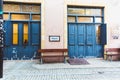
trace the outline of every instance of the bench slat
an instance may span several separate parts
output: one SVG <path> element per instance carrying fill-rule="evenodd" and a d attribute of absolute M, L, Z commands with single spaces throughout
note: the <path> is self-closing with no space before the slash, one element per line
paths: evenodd
<path fill-rule="evenodd" d="M 120 48 L 107 48 L 105 49 L 106 53 L 111 52 L 118 52 L 116 53 L 112 54 L 114 53 L 108 54 L 104 54 L 106 55 L 106 59 L 108 59 L 110 57 L 111 62 L 112 61 L 112 57 L 115 56 L 120 56 Z"/>
<path fill-rule="evenodd" d="M 105 54 L 108 56 L 117 56 L 118 55 L 119 57 L 120 54 Z"/>
<path fill-rule="evenodd" d="M 51 54 L 52 51 L 52 53 L 55 52 L 62 52 L 62 55 L 40 55 L 39 58 L 41 59 L 41 63 L 43 63 L 42 58 L 49 57 L 63 57 L 64 59 L 64 63 L 65 61 L 66 63 L 65 58 L 69 56 L 63 53 L 69 52 L 68 51 L 68 49 L 40 49 L 39 48 L 38 53 L 42 54 L 47 53 Z"/>
<path fill-rule="evenodd" d="M 43 57 L 60 57 L 58 56 L 63 57 L 68 57 L 68 55 L 48 55 L 50 56 L 46 55 L 44 56 L 40 56 Z"/>
<path fill-rule="evenodd" d="M 120 48 L 106 48 L 105 51 L 108 52 L 120 52 Z"/>
<path fill-rule="evenodd" d="M 39 52 L 68 52 L 68 49 L 41 49 L 39 50 L 37 51 Z"/>

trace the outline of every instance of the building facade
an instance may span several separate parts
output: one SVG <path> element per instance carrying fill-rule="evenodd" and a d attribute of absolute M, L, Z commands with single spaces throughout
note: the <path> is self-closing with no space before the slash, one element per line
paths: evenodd
<path fill-rule="evenodd" d="M 112 1 L 106 0 L 99 0 L 101 1 L 95 0 L 43 0 L 4 0 L 3 8 L 4 12 L 4 27 L 6 31 L 5 36 L 5 38 L 4 59 L 33 59 L 36 57 L 38 48 L 39 49 L 52 49 L 67 48 L 69 57 L 72 58 L 77 57 L 75 58 L 94 57 L 103 57 L 104 55 L 104 49 L 107 47 L 119 47 L 120 42 L 119 41 L 119 30 L 120 32 L 119 15 L 118 9 L 120 6 L 120 1 L 116 0 Z M 112 43 L 115 42 L 114 44 Z"/>

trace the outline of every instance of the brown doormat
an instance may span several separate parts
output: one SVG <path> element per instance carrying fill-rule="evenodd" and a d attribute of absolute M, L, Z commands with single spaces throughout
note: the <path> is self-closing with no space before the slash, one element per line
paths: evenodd
<path fill-rule="evenodd" d="M 81 58 L 79 59 L 69 59 L 68 62 L 69 64 L 74 65 L 84 65 L 89 64 L 85 59 Z"/>

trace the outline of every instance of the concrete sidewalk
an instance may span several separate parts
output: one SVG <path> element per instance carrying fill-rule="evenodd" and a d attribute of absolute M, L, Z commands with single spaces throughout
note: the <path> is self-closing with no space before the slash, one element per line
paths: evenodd
<path fill-rule="evenodd" d="M 12 60 L 6 61 L 8 60 L 4 61 L 4 74 L 2 79 L 0 79 L 1 80 L 120 80 L 120 61 L 111 61 L 113 62 L 102 60 L 104 59 L 93 58 L 91 59 L 85 59 L 91 64 L 87 65 L 71 65 L 67 63 L 66 64 L 62 63 L 57 63 L 41 64 L 40 65 L 39 60 L 27 60 L 21 61 L 17 60 L 11 61 Z"/>

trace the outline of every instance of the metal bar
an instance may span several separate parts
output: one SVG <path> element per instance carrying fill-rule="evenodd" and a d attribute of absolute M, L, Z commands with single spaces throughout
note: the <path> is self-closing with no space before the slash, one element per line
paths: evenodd
<path fill-rule="evenodd" d="M 3 4 L 3 0 L 1 0 L 0 3 L 0 78 L 4 77 L 3 76 L 3 40 L 4 42 L 3 37 L 4 33 L 3 24 L 3 7 L 2 9 Z"/>

